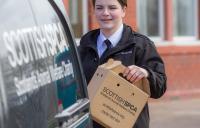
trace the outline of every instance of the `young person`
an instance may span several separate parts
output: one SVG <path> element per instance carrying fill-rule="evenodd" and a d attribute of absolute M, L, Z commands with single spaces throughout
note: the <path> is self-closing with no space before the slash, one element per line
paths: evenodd
<path fill-rule="evenodd" d="M 123 73 L 123 76 L 132 83 L 136 82 L 144 77 L 148 79 L 150 86 L 151 98 L 157 98 L 161 97 L 164 93 L 166 89 L 166 77 L 165 73 L 164 64 L 159 54 L 158 53 L 154 44 L 150 39 L 145 36 L 134 31 L 127 25 L 123 23 L 123 19 L 125 15 L 127 6 L 127 0 L 92 0 L 94 7 L 94 12 L 100 28 L 89 32 L 82 37 L 80 43 L 80 54 L 84 72 L 86 77 L 87 83 L 90 81 L 98 66 L 106 62 L 110 58 L 121 61 L 123 65 L 127 66 Z M 133 128 L 149 128 L 149 114 L 148 105 L 147 103 L 138 118 Z M 94 121 L 94 128 L 101 128 L 102 126 Z"/>

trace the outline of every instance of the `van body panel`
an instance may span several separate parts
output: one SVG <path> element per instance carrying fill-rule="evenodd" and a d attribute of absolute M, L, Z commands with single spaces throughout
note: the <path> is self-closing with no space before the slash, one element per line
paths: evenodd
<path fill-rule="evenodd" d="M 0 128 L 52 128 L 64 126 L 69 127 L 73 126 L 80 127 L 90 127 L 89 102 L 87 96 L 86 85 L 84 77 L 83 77 L 77 50 L 72 31 L 70 30 L 70 25 L 67 14 L 64 11 L 62 4 L 51 0 L 7 0 L 1 2 L 0 9 L 0 19 L 1 23 L 0 28 L 0 103 Z M 55 118 L 55 116 L 72 106 L 82 101 L 78 108 L 81 108 L 68 115 L 64 115 L 64 120 L 60 121 L 60 118 Z M 58 6 L 58 10 L 56 11 L 54 6 Z"/>

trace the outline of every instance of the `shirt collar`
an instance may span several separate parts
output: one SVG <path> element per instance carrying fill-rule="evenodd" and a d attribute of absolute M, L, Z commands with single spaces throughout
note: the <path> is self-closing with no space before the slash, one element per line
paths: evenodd
<path fill-rule="evenodd" d="M 121 25 L 115 33 L 113 34 L 108 38 L 110 42 L 111 42 L 113 47 L 115 47 L 120 40 L 122 35 L 123 29 L 123 24 L 121 24 Z"/>
<path fill-rule="evenodd" d="M 114 47 L 115 47 L 121 38 L 123 30 L 123 25 L 122 23 L 115 33 L 112 34 L 108 39 L 111 43 L 113 48 Z M 100 30 L 100 33 L 98 39 L 99 40 L 98 43 L 101 43 L 97 45 L 101 45 L 102 46 L 105 39 L 106 41 L 106 38 L 102 32 Z"/>

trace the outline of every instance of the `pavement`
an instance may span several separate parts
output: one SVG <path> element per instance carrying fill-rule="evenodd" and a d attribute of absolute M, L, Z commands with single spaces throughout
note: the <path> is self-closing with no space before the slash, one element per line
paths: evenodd
<path fill-rule="evenodd" d="M 200 128 L 200 97 L 196 97 L 194 98 L 179 99 L 163 100 L 153 100 L 149 101 L 150 117 L 150 128 Z"/>

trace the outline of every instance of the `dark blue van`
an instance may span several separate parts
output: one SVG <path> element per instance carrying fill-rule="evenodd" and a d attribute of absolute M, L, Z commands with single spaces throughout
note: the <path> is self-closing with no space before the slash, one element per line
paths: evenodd
<path fill-rule="evenodd" d="M 90 128 L 91 124 L 89 112 L 89 102 L 86 88 L 86 84 L 80 64 L 79 58 L 77 54 L 77 49 L 73 35 L 67 15 L 63 5 L 62 0 L 0 0 L 0 51 L 0 128 Z"/>

